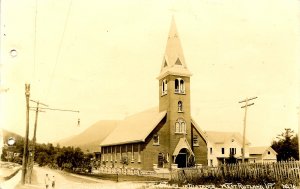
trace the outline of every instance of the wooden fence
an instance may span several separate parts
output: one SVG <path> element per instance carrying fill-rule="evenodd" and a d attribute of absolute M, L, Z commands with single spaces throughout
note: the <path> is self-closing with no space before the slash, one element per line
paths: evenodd
<path fill-rule="evenodd" d="M 300 179 L 300 161 L 291 161 L 289 162 L 265 163 L 260 163 L 228 164 L 217 167 L 188 168 L 175 170 L 171 171 L 171 181 L 179 183 L 207 184 L 207 182 L 217 183 L 221 183 L 228 182 L 257 184 L 260 183 L 272 183 L 270 182 L 281 184 L 292 184 L 299 185 Z"/>

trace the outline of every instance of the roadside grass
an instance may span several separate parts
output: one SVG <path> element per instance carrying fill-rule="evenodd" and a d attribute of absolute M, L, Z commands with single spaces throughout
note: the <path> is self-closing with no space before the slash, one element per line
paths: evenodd
<path fill-rule="evenodd" d="M 28 186 L 28 184 L 22 185 L 21 182 L 17 184 L 15 188 L 13 189 L 32 189 L 34 185 L 35 186 L 39 185 L 38 184 L 37 177 L 37 174 L 35 170 L 33 169 L 31 180 L 31 182 Z M 35 187 L 37 188 L 39 187 Z"/>

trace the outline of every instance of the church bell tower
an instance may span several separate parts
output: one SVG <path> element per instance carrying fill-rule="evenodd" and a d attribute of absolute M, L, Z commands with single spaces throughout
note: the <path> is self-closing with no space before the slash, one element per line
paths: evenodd
<path fill-rule="evenodd" d="M 191 146 L 191 122 L 190 99 L 190 78 L 191 74 L 187 67 L 184 57 L 183 52 L 181 45 L 174 18 L 172 20 L 165 51 L 160 72 L 159 76 L 157 78 L 159 81 L 159 111 L 167 111 L 167 123 L 165 123 L 169 126 L 170 134 L 169 153 L 173 155 L 174 164 L 175 162 L 177 153 L 174 154 L 178 145 L 180 140 L 185 140 L 188 146 Z"/>

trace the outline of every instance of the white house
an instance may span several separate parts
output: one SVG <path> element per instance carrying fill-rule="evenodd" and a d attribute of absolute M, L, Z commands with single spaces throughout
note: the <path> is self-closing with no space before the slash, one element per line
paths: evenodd
<path fill-rule="evenodd" d="M 236 158 L 238 162 L 242 161 L 243 142 L 243 138 L 241 134 L 237 132 L 222 132 L 210 131 L 206 131 L 205 133 L 207 138 L 207 142 L 208 152 L 207 150 L 208 158 L 208 165 L 211 166 L 217 166 L 223 163 L 229 162 L 228 161 L 231 153 L 235 158 Z M 250 144 L 248 140 L 245 140 L 245 162 L 249 162 L 249 146 Z"/>
<path fill-rule="evenodd" d="M 260 147 L 250 147 L 249 149 L 249 153 L 251 158 L 250 162 L 253 163 L 262 163 L 266 162 L 270 163 L 278 161 L 277 160 L 277 153 L 272 147 L 268 146 L 262 146 Z"/>

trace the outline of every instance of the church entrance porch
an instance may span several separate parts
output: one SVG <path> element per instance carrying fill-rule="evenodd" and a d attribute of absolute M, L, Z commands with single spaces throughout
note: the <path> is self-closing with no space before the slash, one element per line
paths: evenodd
<path fill-rule="evenodd" d="M 189 144 L 186 139 L 186 138 L 183 137 L 182 139 L 181 137 L 173 153 L 173 160 L 174 164 L 172 165 L 177 165 L 177 168 L 183 168 L 191 166 L 194 166 L 190 163 L 193 162 L 194 158 L 194 154 Z"/>
<path fill-rule="evenodd" d="M 187 167 L 187 153 L 186 149 L 181 149 L 177 156 L 176 157 L 175 162 L 178 166 L 178 168 L 182 168 Z"/>

